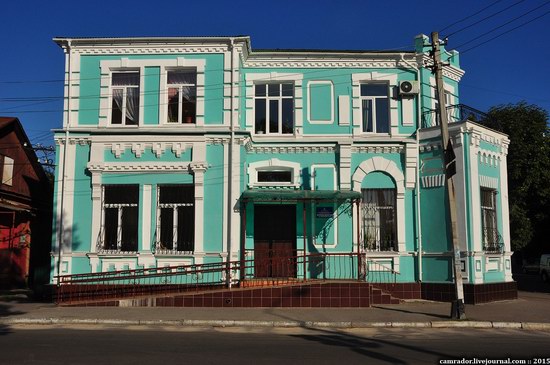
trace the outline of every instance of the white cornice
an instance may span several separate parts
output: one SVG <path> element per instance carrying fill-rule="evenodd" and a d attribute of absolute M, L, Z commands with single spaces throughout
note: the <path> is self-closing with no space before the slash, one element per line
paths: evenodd
<path fill-rule="evenodd" d="M 451 65 L 448 65 L 443 67 L 443 76 L 447 77 L 452 80 L 459 82 L 465 73 L 465 71 L 461 69 Z M 431 57 L 426 54 L 424 54 L 418 57 L 418 61 L 422 61 L 424 65 L 432 65 L 433 61 Z"/>
<path fill-rule="evenodd" d="M 189 171 L 190 166 L 190 162 L 176 163 L 166 163 L 151 161 L 152 162 L 130 163 L 103 163 L 99 162 L 97 163 L 91 162 L 87 164 L 87 167 L 90 172 L 140 172 L 144 171 L 151 172 L 178 171 Z"/>
<path fill-rule="evenodd" d="M 330 55 L 323 57 L 316 55 L 316 57 L 306 58 L 297 56 L 293 57 L 289 56 L 284 58 L 278 57 L 255 57 L 251 55 L 244 63 L 243 68 L 401 68 L 410 69 L 410 64 L 401 61 L 396 57 L 389 57 L 389 56 L 377 58 L 369 57 L 359 57 L 344 59 Z M 411 58 L 408 62 L 416 62 L 415 58 Z"/>

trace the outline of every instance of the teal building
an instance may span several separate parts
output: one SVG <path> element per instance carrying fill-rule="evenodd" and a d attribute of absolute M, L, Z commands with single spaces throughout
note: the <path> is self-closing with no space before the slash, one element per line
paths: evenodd
<path fill-rule="evenodd" d="M 411 51 L 269 50 L 252 50 L 250 37 L 64 38 L 53 39 L 65 52 L 65 109 L 62 129 L 54 131 L 57 151 L 51 284 L 61 275 L 232 261 L 257 260 L 253 271 L 235 271 L 229 280 L 236 284 L 243 276 L 316 278 L 318 273 L 298 264 L 281 267 L 272 261 L 317 253 L 338 254 L 356 253 L 363 258 L 357 274 L 386 270 L 395 274 L 396 285 L 413 285 L 419 296 L 445 301 L 453 288 L 452 249 L 445 203 L 445 189 L 434 77 L 426 64 L 430 62 L 428 37 L 419 34 Z M 509 140 L 505 135 L 483 126 L 482 117 L 459 102 L 459 83 L 464 71 L 460 68 L 458 51 L 443 51 L 445 66 L 443 70 L 449 127 L 456 157 L 457 174 L 453 177 L 458 205 L 457 225 L 467 302 L 503 298 L 512 285 L 506 157 Z"/>

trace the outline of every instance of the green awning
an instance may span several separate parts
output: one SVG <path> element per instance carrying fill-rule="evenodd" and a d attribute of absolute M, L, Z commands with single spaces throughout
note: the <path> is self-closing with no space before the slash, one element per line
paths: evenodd
<path fill-rule="evenodd" d="M 355 191 L 329 190 L 300 190 L 278 189 L 250 189 L 243 192 L 241 196 L 241 200 L 246 201 L 258 201 L 262 202 L 277 201 L 301 201 L 305 200 L 314 201 L 341 201 L 357 199 L 361 198 L 361 193 Z"/>

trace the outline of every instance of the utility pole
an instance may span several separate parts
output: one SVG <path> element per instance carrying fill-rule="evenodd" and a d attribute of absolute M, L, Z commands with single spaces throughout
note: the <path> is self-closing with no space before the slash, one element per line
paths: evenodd
<path fill-rule="evenodd" d="M 439 107 L 439 115 L 443 152 L 443 164 L 445 172 L 445 176 L 449 214 L 451 226 L 451 232 L 453 248 L 453 259 L 454 275 L 456 299 L 452 302 L 451 315 L 451 319 L 465 319 L 464 295 L 460 255 L 460 249 L 457 234 L 457 212 L 454 186 L 452 177 L 456 172 L 456 166 L 455 157 L 452 144 L 449 137 L 445 95 L 442 71 L 443 65 L 441 61 L 440 44 L 438 32 L 432 32 L 431 37 L 433 64 L 432 71 L 436 77 L 436 85 Z"/>

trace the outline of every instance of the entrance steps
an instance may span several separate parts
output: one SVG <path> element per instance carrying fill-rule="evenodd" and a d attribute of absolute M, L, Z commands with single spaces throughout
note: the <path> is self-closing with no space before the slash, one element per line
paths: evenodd
<path fill-rule="evenodd" d="M 68 304 L 72 306 L 108 306 L 131 307 L 201 307 L 224 308 L 250 308 L 254 307 L 273 308 L 364 308 L 380 304 L 399 304 L 400 300 L 394 297 L 383 289 L 377 288 L 371 283 L 352 281 L 318 281 L 290 282 L 286 279 L 283 285 L 271 280 L 265 283 L 261 280 L 247 282 L 243 287 L 227 289 L 202 290 L 201 292 L 194 292 L 133 298 L 81 302 Z"/>

